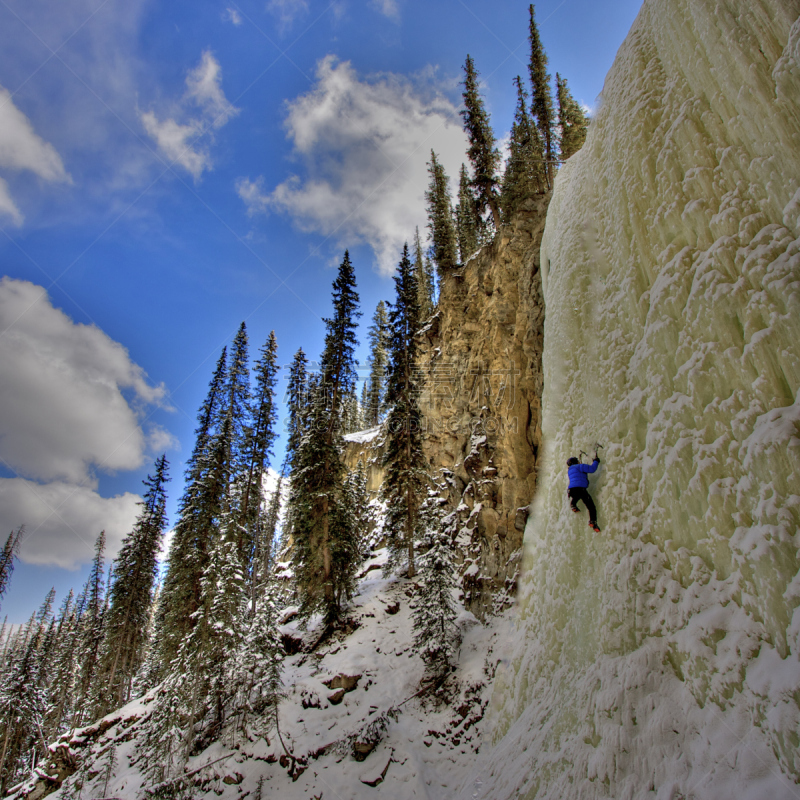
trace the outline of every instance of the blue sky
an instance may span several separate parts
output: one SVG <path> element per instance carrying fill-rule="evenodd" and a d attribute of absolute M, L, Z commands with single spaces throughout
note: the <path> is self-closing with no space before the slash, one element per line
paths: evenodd
<path fill-rule="evenodd" d="M 391 271 L 404 241 L 425 224 L 426 165 L 432 147 L 453 178 L 466 156 L 459 115 L 461 68 L 468 53 L 474 58 L 498 140 L 509 130 L 515 101 L 512 79 L 527 68 L 527 3 L 459 0 L 432 3 L 413 0 L 271 0 L 199 3 L 134 0 L 0 0 L 0 396 L 0 534 L 26 522 L 28 533 L 2 611 L 13 623 L 25 620 L 54 584 L 60 601 L 70 586 L 81 587 L 96 535 L 105 527 L 112 556 L 135 516 L 140 484 L 161 451 L 171 462 L 170 512 L 182 488 L 183 462 L 191 451 L 196 414 L 219 352 L 245 319 L 253 356 L 274 328 L 284 365 L 301 345 L 313 360 L 320 352 L 335 267 L 348 247 L 357 270 L 365 329 L 379 299 L 392 299 Z M 535 5 L 551 73 L 565 76 L 576 99 L 593 108 L 610 64 L 640 7 L 640 0 L 549 0 Z"/>

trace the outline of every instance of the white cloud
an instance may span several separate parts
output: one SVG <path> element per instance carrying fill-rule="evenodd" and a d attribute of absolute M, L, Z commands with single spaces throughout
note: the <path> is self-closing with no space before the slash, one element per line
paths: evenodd
<path fill-rule="evenodd" d="M 71 180 L 65 169 L 61 158 L 53 146 L 37 135 L 28 117 L 17 108 L 9 91 L 0 86 L 0 168 L 16 170 L 29 170 L 43 179 L 52 182 L 67 182 Z M 17 226 L 23 222 L 23 216 L 12 199 L 6 182 L 0 179 L 0 212 L 10 216 Z"/>
<path fill-rule="evenodd" d="M 457 180 L 461 163 L 466 160 L 467 143 L 456 106 L 441 94 L 401 76 L 385 74 L 369 80 L 360 80 L 350 64 L 328 56 L 317 65 L 317 82 L 311 91 L 290 103 L 286 125 L 297 158 L 303 165 L 306 177 L 292 176 L 269 193 L 268 206 L 288 212 L 302 229 L 333 236 L 338 246 L 363 240 L 373 247 L 380 271 L 388 275 L 396 268 L 403 242 L 412 238 L 415 226 L 426 224 L 424 193 L 428 185 L 427 164 L 434 149 L 452 180 Z M 268 204 L 259 181 L 240 180 L 236 186 L 251 213 Z"/>
<path fill-rule="evenodd" d="M 270 196 L 265 193 L 263 177 L 259 177 L 254 181 L 249 180 L 249 178 L 241 178 L 236 181 L 236 189 L 237 193 L 244 203 L 247 209 L 248 216 L 253 216 L 258 213 L 263 213 L 269 208 L 270 202 Z"/>
<path fill-rule="evenodd" d="M 156 143 L 160 151 L 173 163 L 180 165 L 198 181 L 204 171 L 211 169 L 212 165 L 208 144 L 214 141 L 212 129 L 219 129 L 240 111 L 226 99 L 221 87 L 221 68 L 219 63 L 209 51 L 205 51 L 198 66 L 188 73 L 186 79 L 186 90 L 173 115 L 161 120 L 153 111 L 140 112 L 140 119 L 145 130 Z M 200 109 L 200 116 L 190 114 L 187 109 L 191 105 Z M 175 117 L 182 117 L 185 121 L 180 123 Z"/>
<path fill-rule="evenodd" d="M 399 22 L 400 18 L 399 6 L 397 0 L 371 0 L 371 5 L 391 20 Z"/>
<path fill-rule="evenodd" d="M 212 122 L 213 127 L 218 128 L 224 125 L 233 116 L 239 112 L 225 97 L 221 87 L 221 68 L 219 63 L 209 51 L 205 51 L 202 55 L 200 64 L 188 73 L 186 80 L 187 90 L 187 96 L 195 102 Z"/>
<path fill-rule="evenodd" d="M 237 9 L 228 7 L 223 14 L 223 21 L 229 21 L 236 26 L 240 26 L 243 22 L 242 17 L 240 13 Z"/>
<path fill-rule="evenodd" d="M 158 426 L 142 427 L 142 415 L 147 406 L 168 407 L 164 385 L 152 386 L 142 368 L 132 362 L 126 349 L 95 326 L 74 323 L 65 313 L 53 307 L 45 289 L 28 282 L 3 278 L 0 282 L 0 440 L 0 464 L 16 473 L 16 478 L 0 478 L 0 530 L 10 530 L 24 523 L 29 534 L 21 554 L 27 562 L 72 567 L 91 558 L 93 542 L 101 528 L 107 531 L 111 558 L 135 520 L 137 496 L 129 493 L 105 499 L 96 492 L 96 471 L 131 470 L 142 466 L 149 452 L 160 452 L 175 445 L 173 436 Z"/>
<path fill-rule="evenodd" d="M 10 194 L 7 183 L 0 177 L 0 214 L 4 214 L 11 217 L 12 223 L 18 226 L 22 224 L 25 219 L 14 202 Z"/>
<path fill-rule="evenodd" d="M 166 406 L 164 385 L 151 386 L 143 370 L 131 360 L 127 350 L 95 326 L 77 324 L 51 304 L 45 289 L 28 282 L 5 278 L 0 281 L 0 373 L 0 459 L 20 476 L 45 481 L 59 480 L 96 486 L 93 469 L 108 471 L 136 469 L 143 464 L 147 447 L 147 436 L 140 426 L 139 416 L 123 395 L 123 390 L 132 393 L 137 404 Z"/>
<path fill-rule="evenodd" d="M 101 530 L 105 530 L 107 539 L 106 557 L 113 558 L 118 551 L 123 538 L 132 528 L 139 511 L 137 504 L 141 498 L 131 493 L 105 499 L 90 489 L 63 482 L 55 482 L 44 485 L 19 478 L 0 478 L 0 530 L 9 531 L 25 523 L 25 531 L 19 556 L 27 563 L 62 567 L 72 569 L 91 560 L 95 541 Z"/>
<path fill-rule="evenodd" d="M 197 139 L 201 137 L 203 130 L 202 122 L 194 120 L 183 126 L 171 118 L 160 122 L 153 112 L 143 112 L 140 117 L 145 130 L 168 160 L 185 168 L 196 180 L 200 178 L 202 172 L 211 167 L 211 160 L 207 148 L 194 146 Z"/>
<path fill-rule="evenodd" d="M 270 0 L 267 4 L 267 11 L 273 15 L 276 19 L 280 33 L 284 33 L 289 30 L 296 19 L 308 12 L 308 4 L 307 0 Z"/>

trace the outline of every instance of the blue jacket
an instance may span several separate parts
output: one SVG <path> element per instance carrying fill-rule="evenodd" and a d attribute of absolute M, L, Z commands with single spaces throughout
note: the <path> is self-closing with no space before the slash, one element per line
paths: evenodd
<path fill-rule="evenodd" d="M 595 459 L 591 465 L 585 464 L 579 464 L 573 465 L 568 467 L 569 483 L 569 488 L 588 488 L 589 482 L 587 475 L 596 471 L 599 465 L 599 459 Z"/>

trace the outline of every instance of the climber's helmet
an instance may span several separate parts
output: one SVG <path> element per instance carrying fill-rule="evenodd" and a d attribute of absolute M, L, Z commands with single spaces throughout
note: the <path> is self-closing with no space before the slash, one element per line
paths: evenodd
<path fill-rule="evenodd" d="M 567 466 L 571 466 L 576 465 L 580 463 L 577 457 L 570 457 L 567 461 Z"/>

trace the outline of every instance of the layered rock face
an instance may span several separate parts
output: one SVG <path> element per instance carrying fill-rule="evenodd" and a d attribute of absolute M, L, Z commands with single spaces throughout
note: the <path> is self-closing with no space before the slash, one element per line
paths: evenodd
<path fill-rule="evenodd" d="M 457 509 L 462 530 L 459 548 L 466 562 L 463 566 L 465 595 L 468 608 L 479 617 L 502 606 L 513 597 L 521 552 L 522 533 L 536 482 L 537 460 L 541 441 L 540 410 L 542 386 L 541 362 L 543 323 L 539 253 L 549 195 L 531 199 L 523 210 L 457 272 L 444 276 L 436 314 L 421 332 L 421 364 L 426 380 L 421 405 L 425 418 L 424 448 L 432 474 L 446 476 L 452 508 Z"/>
<path fill-rule="evenodd" d="M 800 399 L 800 3 L 774 0 L 646 0 L 610 72 L 585 146 L 558 174 L 541 250 L 545 308 L 543 417 L 544 462 L 528 527 L 515 636 L 494 693 L 495 747 L 482 750 L 475 772 L 459 796 L 482 798 L 793 798 L 800 782 Z M 592 481 L 602 535 L 588 529 L 586 516 L 569 513 L 565 459 L 599 440 L 605 444 L 603 465 Z"/>

